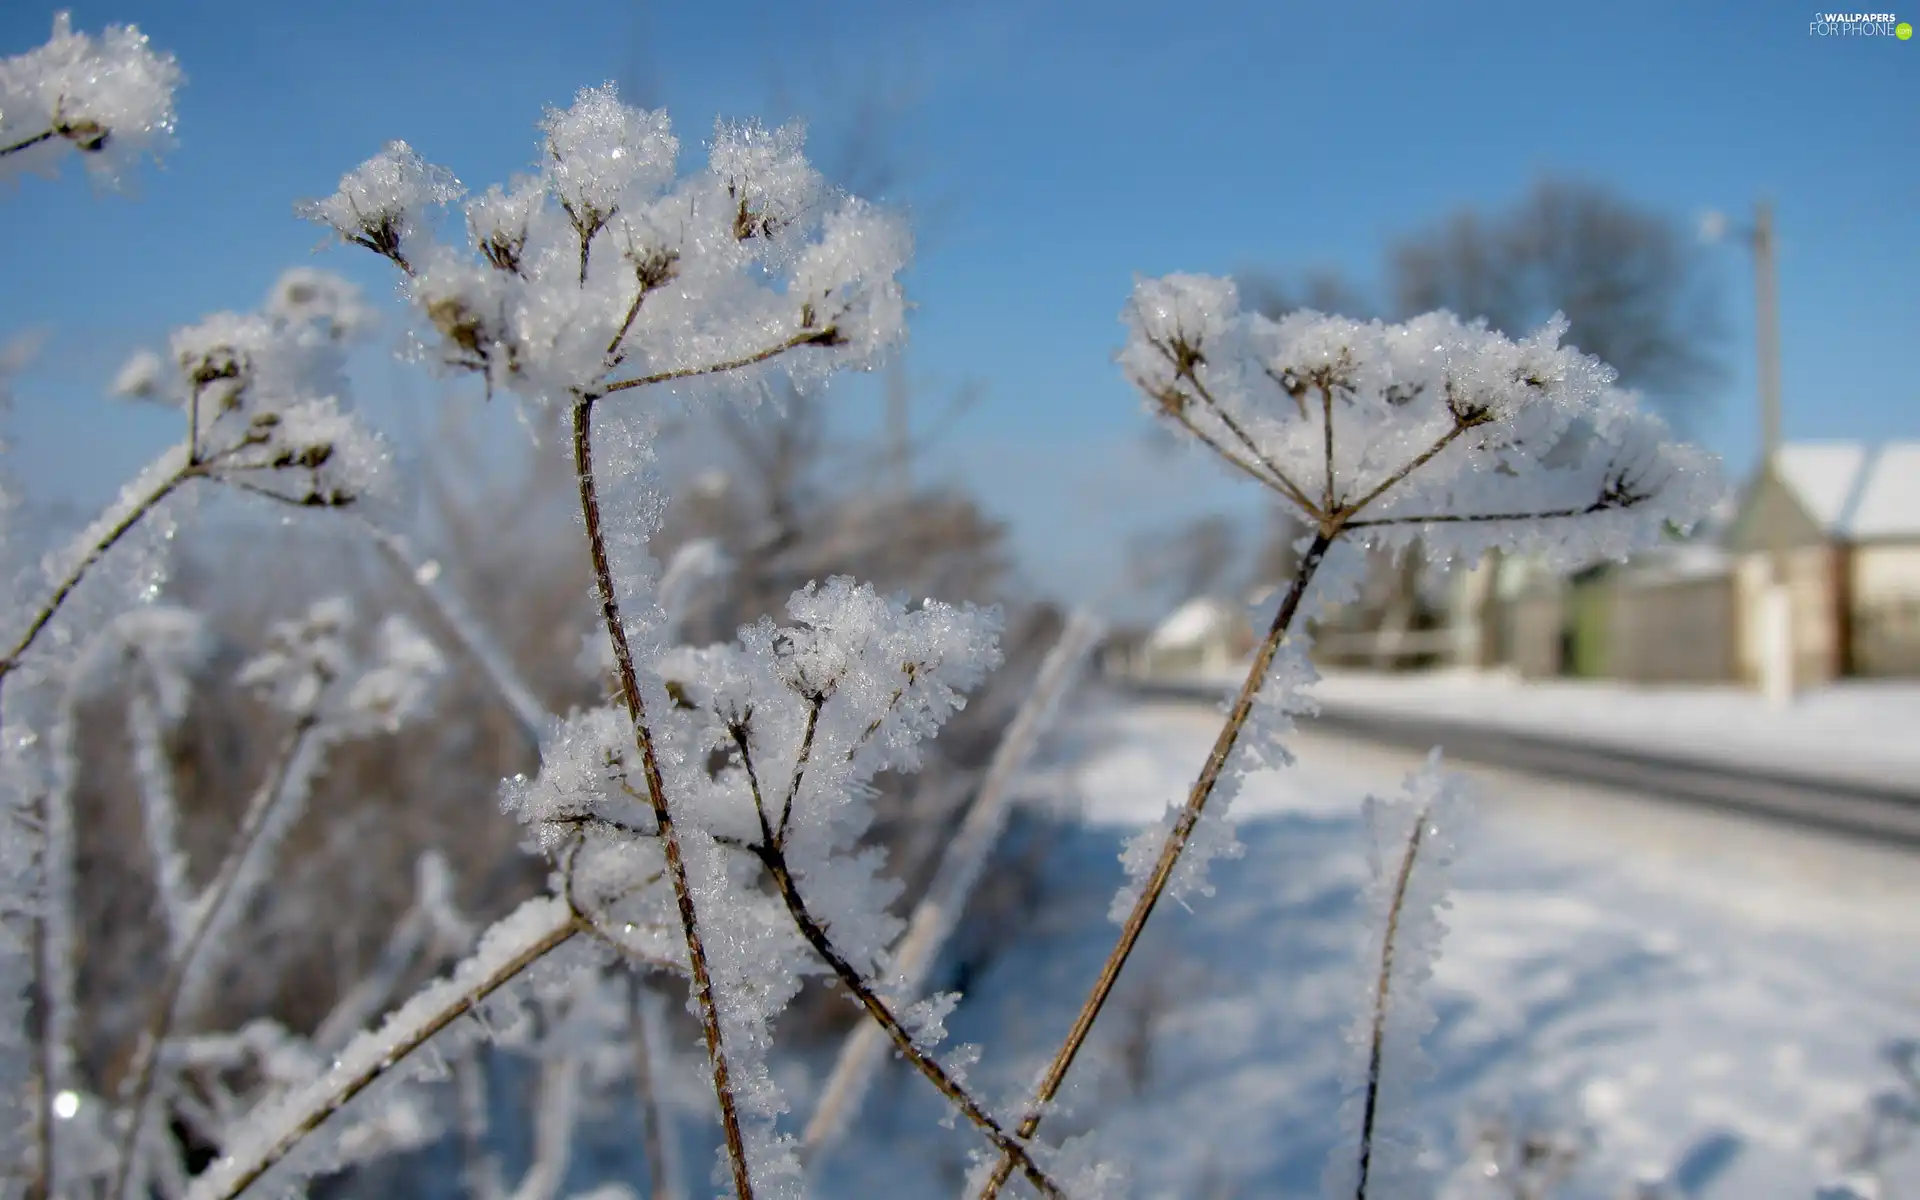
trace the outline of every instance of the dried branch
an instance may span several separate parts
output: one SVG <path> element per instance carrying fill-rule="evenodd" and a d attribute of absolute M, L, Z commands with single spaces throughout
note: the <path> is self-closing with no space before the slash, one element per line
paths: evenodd
<path fill-rule="evenodd" d="M 128 1124 L 121 1141 L 110 1196 L 134 1200 L 129 1190 L 134 1182 L 138 1148 L 148 1120 L 163 1047 L 180 1020 L 186 986 L 232 894 L 276 804 L 286 792 L 293 768 L 321 723 L 317 715 L 310 712 L 299 719 L 283 743 L 266 779 L 251 799 L 240 826 L 213 879 L 200 901 L 196 922 L 163 977 L 136 1051 L 128 1094 Z"/>
<path fill-rule="evenodd" d="M 1376 983 L 1375 999 L 1370 1028 L 1368 1070 L 1363 1109 L 1355 1200 L 1366 1200 L 1377 1116 L 1379 1086 L 1383 1062 L 1387 1019 L 1390 1003 L 1389 989 L 1398 933 L 1409 885 L 1426 833 L 1429 811 L 1423 807 L 1417 815 L 1398 869 L 1388 913 Z"/>
<path fill-rule="evenodd" d="M 884 1031 L 903 1057 L 932 1082 L 936 1088 L 1003 1153 L 1011 1171 L 1015 1165 L 1043 1196 L 1062 1199 L 1065 1194 L 1032 1159 L 1026 1147 L 1009 1135 L 999 1121 L 929 1054 L 921 1048 L 890 1007 L 836 947 L 808 909 L 779 846 L 764 844 L 752 848 L 766 867 L 799 932 L 863 1008 Z"/>
<path fill-rule="evenodd" d="M 736 371 L 768 361 L 788 351 L 807 346 L 831 346 L 839 344 L 840 334 L 835 326 L 829 325 L 817 330 L 805 329 L 772 346 L 739 358 L 711 365 L 679 368 L 606 384 L 604 394 L 658 384 Z"/>
<path fill-rule="evenodd" d="M 951 840 L 925 896 L 916 907 L 892 957 L 889 968 L 904 980 L 905 995 L 918 988 L 959 916 L 1005 821 L 1015 777 L 1027 761 L 1100 634 L 1100 623 L 1084 610 L 1076 612 L 1041 666 L 1034 685 L 1003 734 L 968 811 Z M 851 1118 L 884 1045 L 880 1026 L 863 1022 L 849 1035 L 803 1135 L 803 1147 L 818 1154 Z"/>
<path fill-rule="evenodd" d="M 0 146 L 0 157 L 22 152 L 34 146 L 51 140 L 60 135 L 56 129 L 50 128 L 42 132 L 5 146 Z"/>
<path fill-rule="evenodd" d="M 1176 822 L 1123 927 L 1119 940 L 1107 957 L 1066 1038 L 1041 1079 L 1027 1113 L 1015 1131 L 1021 1140 L 1032 1139 L 1042 1122 L 1045 1106 L 1053 1100 L 1112 992 L 1178 862 L 1251 715 L 1253 703 L 1296 616 L 1306 590 L 1335 537 L 1324 530 L 1317 533 L 1301 561 L 1286 595 L 1254 658 L 1229 714 Z M 981 1200 L 993 1200 L 1005 1186 L 1016 1163 L 1005 1153 L 981 1193 Z"/>
<path fill-rule="evenodd" d="M 262 1178 L 331 1117 L 420 1048 L 532 966 L 585 930 L 577 914 L 560 904 L 548 920 L 524 932 L 512 952 L 483 968 L 473 968 L 476 959 L 468 959 L 467 969 L 473 976 L 446 1004 L 403 1008 L 383 1030 L 385 1051 L 376 1056 L 365 1056 L 327 1076 L 325 1088 L 286 1100 L 284 1112 L 270 1114 L 281 1128 L 245 1157 L 225 1160 L 195 1181 L 191 1200 L 233 1200 Z M 498 947 L 482 947 L 492 956 L 500 953 Z"/>
<path fill-rule="evenodd" d="M 623 698 L 640 755 L 647 792 L 677 904 L 695 1000 L 698 1007 L 712 1069 L 712 1082 L 719 1106 L 735 1189 L 739 1200 L 751 1200 L 754 1190 L 723 1040 L 719 1012 L 686 866 L 653 740 L 606 547 L 599 496 L 593 468 L 591 430 L 594 397 L 581 397 L 573 407 L 573 453 L 582 511 L 604 622 L 613 648 Z"/>

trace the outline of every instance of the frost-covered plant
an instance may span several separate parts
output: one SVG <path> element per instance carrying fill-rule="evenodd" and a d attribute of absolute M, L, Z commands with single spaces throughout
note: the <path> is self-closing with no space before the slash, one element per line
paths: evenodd
<path fill-rule="evenodd" d="M 1177 434 L 1273 492 L 1304 526 L 1296 569 L 1187 800 L 1130 843 L 1124 855 L 1131 882 L 1114 904 L 1122 932 L 1067 1037 L 1042 1075 L 1018 1136 L 1033 1137 L 1163 894 L 1205 893 L 1207 860 L 1238 849 L 1221 816 L 1244 774 L 1289 761 L 1276 739 L 1310 700 L 1302 693 L 1314 676 L 1294 625 L 1351 595 L 1368 549 L 1406 550 L 1416 540 L 1435 560 L 1467 566 L 1493 548 L 1533 553 L 1561 563 L 1625 556 L 1702 517 L 1719 490 L 1711 459 L 1670 439 L 1663 424 L 1620 389 L 1607 366 L 1563 345 L 1564 318 L 1519 341 L 1440 312 L 1393 325 L 1301 311 L 1277 321 L 1242 309 L 1231 280 L 1178 274 L 1138 282 L 1123 315 L 1128 337 L 1118 361 L 1153 413 Z M 981 1193 L 995 1196 L 1012 1172 L 1004 1157 Z"/>
<path fill-rule="evenodd" d="M 997 657 L 995 614 L 882 597 L 843 578 L 800 590 L 789 605 L 792 626 L 749 626 L 735 645 L 669 654 L 645 548 L 663 502 L 648 473 L 655 415 L 619 394 L 651 384 L 752 394 L 772 366 L 804 376 L 867 363 L 899 335 L 905 309 L 896 278 L 908 245 L 900 226 L 858 201 L 832 195 L 802 157 L 799 130 L 721 125 L 705 171 L 677 177 L 677 146 L 663 115 L 624 107 L 608 88 L 583 92 L 571 109 L 548 113 L 540 173 L 468 201 L 464 253 L 433 240 L 435 209 L 459 199 L 458 184 L 399 142 L 344 178 L 339 191 L 301 211 L 398 266 L 423 325 L 422 354 L 570 418 L 581 509 L 620 702 L 567 717 L 545 742 L 539 776 L 510 782 L 506 797 L 558 863 L 557 895 L 508 919 L 446 984 L 403 1006 L 379 1032 L 343 1050 L 336 1086 L 266 1115 L 196 1186 L 196 1194 L 231 1195 L 279 1167 L 325 1117 L 448 1026 L 452 1013 L 491 997 L 526 968 L 582 933 L 639 961 L 684 968 L 707 1044 L 731 1184 L 738 1195 L 798 1193 L 799 1162 L 773 1122 L 785 1108 L 766 1065 L 771 1019 L 790 1000 L 802 974 L 826 966 L 897 1045 L 1046 1194 L 1059 1190 L 931 1051 L 938 1012 L 897 1013 L 883 982 L 886 944 L 897 930 L 874 857 L 857 852 L 872 775 L 915 765 L 917 751 Z M 595 416 L 613 401 L 621 454 L 595 461 Z M 626 489 L 617 506 L 602 501 L 611 486 Z"/>
<path fill-rule="evenodd" d="M 0 662 L 0 683 L 24 665 L 31 650 L 91 569 L 167 499 L 193 480 L 212 481 L 289 506 L 344 507 L 380 487 L 388 474 L 388 454 L 380 439 L 353 417 L 345 403 L 344 357 L 346 343 L 365 328 L 364 313 L 351 286 L 333 276 L 302 269 L 281 277 L 258 314 L 221 313 L 173 332 L 167 357 L 143 350 L 122 368 L 115 387 L 123 395 L 180 406 L 186 437 L 143 468 L 104 512 L 41 565 L 44 593 L 11 617 Z"/>
<path fill-rule="evenodd" d="M 150 1009 L 114 1124 L 119 1127 L 115 1155 L 98 1161 L 54 1159 L 57 1169 L 83 1176 L 111 1170 L 115 1196 L 180 1177 L 177 1145 L 156 1117 L 182 1103 L 181 1072 L 203 1060 L 171 1049 L 180 1025 L 214 977 L 232 941 L 224 934 L 270 879 L 278 845 L 299 816 L 329 747 L 344 740 L 392 732 L 421 711 L 432 679 L 442 671 L 438 652 L 402 618 L 390 617 L 377 629 L 371 654 L 362 656 L 349 641 L 355 614 L 343 600 L 322 600 L 302 616 L 273 627 L 268 649 L 242 666 L 239 681 L 259 688 L 286 716 L 290 725 L 222 860 L 197 890 L 175 837 L 180 822 L 160 735 L 183 715 L 191 693 L 190 672 L 207 665 L 207 636 L 193 614 L 170 608 L 133 610 L 97 636 L 71 677 L 76 698 L 110 686 L 128 693 L 141 805 L 169 943 L 166 969 L 149 999 Z M 49 920 L 43 944 L 53 1005 L 46 1039 L 49 1081 L 67 1089 L 64 1010 L 70 1005 L 70 989 L 58 985 L 72 973 L 73 936 L 58 920 Z M 64 885 L 71 838 L 52 836 L 48 856 L 50 888 Z M 72 779 L 71 712 L 55 729 L 60 779 Z M 52 830 L 71 828 L 66 788 L 58 788 L 47 806 Z M 215 1141 L 233 1113 L 207 1114 L 194 1124 Z M 429 873 L 422 881 L 423 904 L 444 892 Z M 54 896 L 50 917 L 67 911 L 66 896 Z M 72 1186 L 75 1180 L 56 1175 L 53 1187 Z"/>
<path fill-rule="evenodd" d="M 79 152 L 96 181 L 110 185 L 121 184 L 125 172 L 142 156 L 164 150 L 171 142 L 175 121 L 172 96 L 182 77 L 174 58 L 152 52 L 144 35 L 132 26 L 109 26 L 100 38 L 73 33 L 69 16 L 63 12 L 54 17 L 52 39 L 32 51 L 0 61 L 0 181 L 28 171 L 53 173 L 67 147 Z"/>

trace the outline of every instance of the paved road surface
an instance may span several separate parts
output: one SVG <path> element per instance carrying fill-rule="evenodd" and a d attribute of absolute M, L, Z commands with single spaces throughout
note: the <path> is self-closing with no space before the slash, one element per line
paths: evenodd
<path fill-rule="evenodd" d="M 1450 721 L 1329 708 L 1302 723 L 1303 731 L 1317 731 L 1421 750 L 1439 744 L 1449 758 L 1537 776 L 1600 785 L 1630 793 L 1751 814 L 1775 820 L 1920 850 L 1920 781 L 1908 789 L 1792 774 L 1771 769 L 1735 768 L 1667 755 L 1595 746 Z M 1141 696 L 1209 702 L 1221 700 L 1221 691 L 1193 683 L 1136 684 L 1130 689 Z"/>

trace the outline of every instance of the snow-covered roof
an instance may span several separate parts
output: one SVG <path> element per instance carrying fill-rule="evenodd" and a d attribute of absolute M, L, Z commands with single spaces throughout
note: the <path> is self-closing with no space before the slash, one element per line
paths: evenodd
<path fill-rule="evenodd" d="M 1920 536 L 1920 442 L 1891 442 L 1875 445 L 1858 442 L 1805 442 L 1783 445 L 1776 456 L 1778 475 L 1807 511 L 1826 533 L 1851 540 Z"/>
<path fill-rule="evenodd" d="M 1189 600 L 1178 608 L 1156 627 L 1147 640 L 1149 646 L 1156 649 L 1173 649 L 1199 646 L 1234 629 L 1240 618 L 1230 605 L 1215 598 L 1202 596 Z"/>

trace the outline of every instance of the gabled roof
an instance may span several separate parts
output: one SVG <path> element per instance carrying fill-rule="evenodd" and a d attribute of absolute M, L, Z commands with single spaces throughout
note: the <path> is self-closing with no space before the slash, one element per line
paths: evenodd
<path fill-rule="evenodd" d="M 1816 524 L 1830 536 L 1849 540 L 1920 537 L 1920 442 L 1889 442 L 1876 445 L 1858 442 L 1805 442 L 1782 445 L 1776 457 L 1777 475 Z"/>

